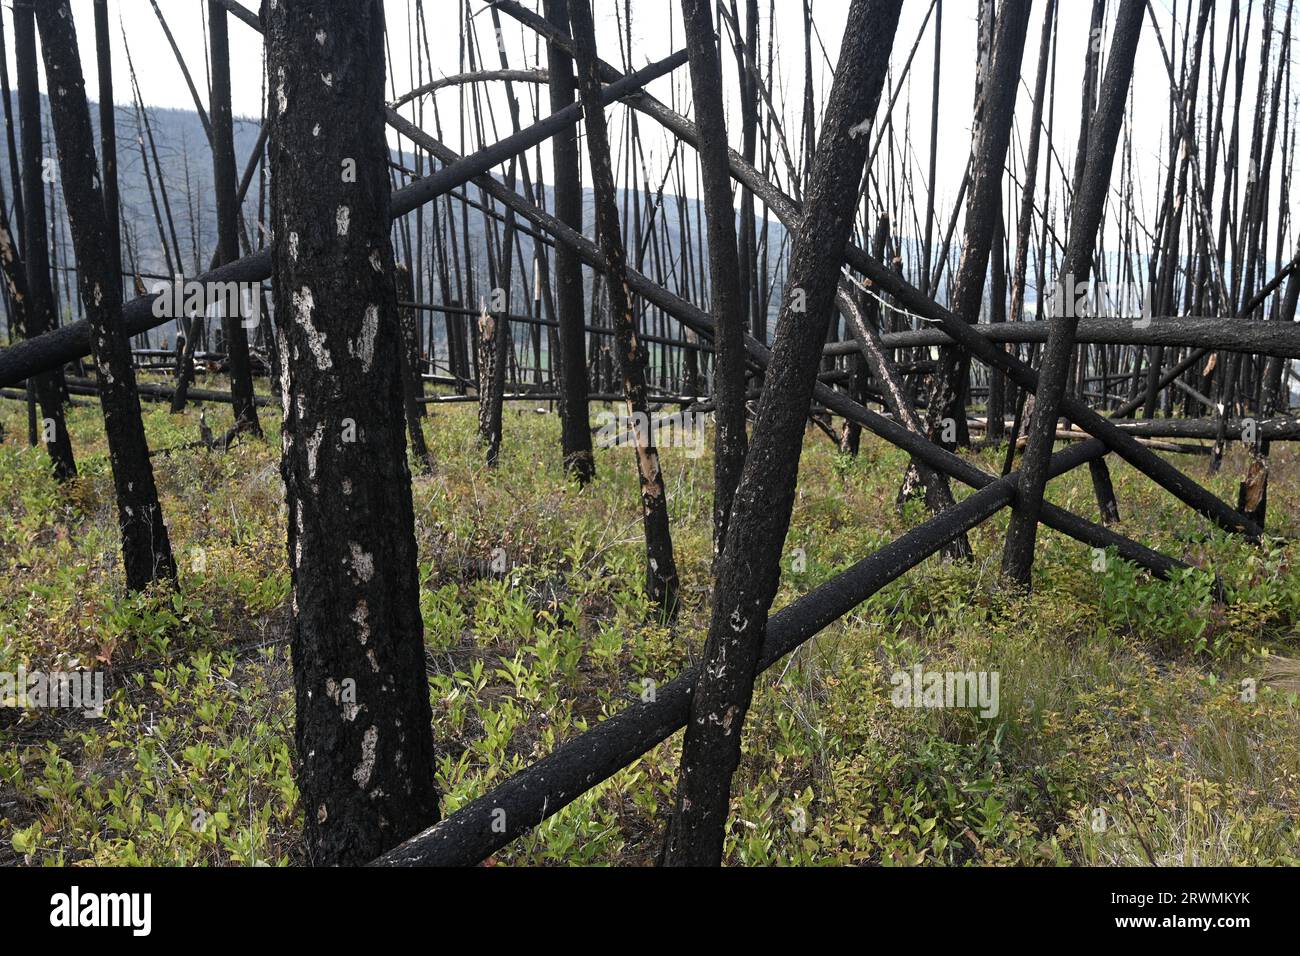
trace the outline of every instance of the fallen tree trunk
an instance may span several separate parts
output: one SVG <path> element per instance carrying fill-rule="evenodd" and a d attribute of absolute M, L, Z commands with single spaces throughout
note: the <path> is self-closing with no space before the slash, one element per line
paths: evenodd
<path fill-rule="evenodd" d="M 843 393 L 819 382 L 814 388 L 813 398 L 834 413 L 852 420 L 934 468 L 974 488 L 982 488 L 996 479 L 965 460 L 939 447 L 896 422 L 868 410 Z M 1123 557 L 1162 577 L 1186 565 L 1054 506 L 1046 506 L 1043 515 L 1044 523 L 1092 547 L 1115 547 Z M 591 241 L 530 204 L 491 177 L 482 175 L 474 181 L 491 195 L 555 237 L 558 242 L 572 247 L 586 264 L 599 271 L 604 267 L 604 257 Z M 714 320 L 700 309 L 654 283 L 632 268 L 627 275 L 631 291 L 661 308 L 689 328 L 711 339 Z M 440 161 L 453 162 L 459 158 L 455 152 L 390 110 L 389 121 L 399 132 L 426 148 Z M 746 336 L 745 345 L 748 359 L 760 369 L 766 369 L 771 360 L 771 351 L 751 336 Z"/>
<path fill-rule="evenodd" d="M 1097 318 L 1080 320 L 1075 339 L 1077 344 L 1158 345 L 1175 348 L 1211 348 L 1224 351 L 1289 358 L 1300 358 L 1300 322 L 1246 322 L 1215 318 L 1139 318 Z M 1049 325 L 1045 320 L 1015 323 L 982 324 L 971 327 L 988 342 L 1002 344 L 1046 343 Z M 882 346 L 888 350 L 928 347 L 944 347 L 953 344 L 952 337 L 939 328 L 882 334 Z M 825 355 L 845 355 L 857 350 L 853 342 L 829 344 L 824 350 Z"/>
<path fill-rule="evenodd" d="M 156 400 L 169 400 L 175 395 L 176 387 L 161 384 L 136 382 L 136 390 L 141 397 Z M 191 401 L 197 403 L 208 402 L 226 404 L 234 404 L 232 393 L 214 390 L 190 388 L 188 392 Z M 70 394 L 99 395 L 99 387 L 92 379 L 72 377 L 67 379 L 67 386 Z M 258 395 L 254 400 L 260 406 L 268 406 L 274 404 L 273 399 Z"/>
<path fill-rule="evenodd" d="M 581 118 L 580 106 L 575 105 L 495 144 L 392 193 L 390 210 L 394 220 L 477 177 L 513 156 L 540 143 Z M 90 353 L 90 333 L 86 321 L 82 319 L 0 351 L 0 387 L 11 386 L 41 372 L 50 371 Z M 251 283 L 265 280 L 271 277 L 271 254 L 268 248 L 205 272 L 194 280 L 199 283 Z M 605 87 L 600 96 L 605 106 L 630 94 L 643 84 L 648 83 L 682 66 L 688 58 L 685 49 Z M 172 320 L 153 314 L 157 293 L 135 298 L 123 307 L 123 332 L 128 337 L 147 331 Z M 39 161 L 35 166 L 38 180 L 41 168 Z M 389 112 L 390 121 L 397 114 Z"/>
<path fill-rule="evenodd" d="M 652 701 L 638 701 L 583 734 L 558 746 L 552 753 L 510 777 L 489 792 L 373 862 L 379 866 L 431 866 L 472 865 L 491 855 L 639 758 L 685 725 L 698 672 L 692 668 L 658 689 Z M 941 549 L 958 534 L 967 532 L 1004 508 L 1014 497 L 1018 473 L 997 480 L 950 510 L 899 538 L 771 617 L 758 657 L 758 671 L 767 669 L 890 583 Z M 1090 440 L 1052 458 L 1052 475 L 1062 474 L 1105 454 L 1105 446 Z"/>
<path fill-rule="evenodd" d="M 1038 387 L 1038 375 L 1031 367 L 1003 350 L 867 252 L 850 243 L 845 252 L 846 263 L 868 278 L 878 294 L 891 295 L 904 310 L 939 323 L 952 339 L 987 365 L 1005 372 L 1018 387 L 1033 393 Z M 1112 426 L 1083 402 L 1067 397 L 1062 400 L 1061 411 L 1074 422 L 1106 443 L 1109 448 L 1194 510 L 1228 530 L 1257 540 L 1262 529 L 1177 469 Z M 775 186 L 733 150 L 728 155 L 733 178 L 760 198 L 784 224 L 793 230 L 804 215 L 800 204 Z M 699 133 L 694 125 L 645 92 L 627 98 L 630 106 L 655 119 L 685 142 L 698 147 Z M 551 26 L 514 0 L 497 0 L 495 7 L 559 44 L 566 42 Z M 602 78 L 613 83 L 624 75 L 606 62 L 601 64 Z"/>

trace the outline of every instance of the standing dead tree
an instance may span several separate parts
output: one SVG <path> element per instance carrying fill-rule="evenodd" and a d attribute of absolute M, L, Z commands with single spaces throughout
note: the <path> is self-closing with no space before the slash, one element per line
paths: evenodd
<path fill-rule="evenodd" d="M 708 0 L 681 0 L 687 42 L 697 125 L 701 133 L 700 160 L 708 238 L 711 303 L 717 329 L 714 339 L 714 381 L 716 433 L 714 468 L 714 557 L 722 553 L 729 514 L 747 450 L 744 353 L 745 311 L 727 152 L 727 132 L 724 113 L 719 52 Z"/>
<path fill-rule="evenodd" d="M 577 73 L 577 82 L 586 124 L 588 152 L 595 195 L 597 228 L 600 244 L 608 264 L 607 287 L 625 399 L 630 419 L 637 462 L 647 554 L 647 593 L 654 604 L 670 619 L 676 612 L 678 577 L 671 538 L 666 490 L 649 418 L 646 382 L 646 352 L 640 340 L 627 282 L 627 262 L 620 226 L 606 120 L 604 114 L 591 11 L 589 0 L 569 0 L 569 11 Z"/>
<path fill-rule="evenodd" d="M 24 214 L 22 220 L 22 249 L 26 264 L 27 306 L 26 310 L 27 338 L 32 340 L 55 328 L 55 312 L 50 275 L 45 195 L 45 165 L 42 150 L 43 139 L 35 37 L 36 31 L 31 0 L 19 0 L 13 6 L 21 152 L 21 171 Z M 40 432 L 52 462 L 55 477 L 63 481 L 76 475 L 76 465 L 63 410 L 63 376 L 61 368 L 53 367 L 33 376 L 34 390 L 42 418 Z"/>
<path fill-rule="evenodd" d="M 411 450 L 423 473 L 428 474 L 433 470 L 432 458 L 423 434 L 424 404 L 424 391 L 421 371 L 422 363 L 415 309 L 402 304 L 399 308 L 401 373 L 403 389 L 403 403 Z M 413 281 L 409 268 L 399 262 L 394 270 L 399 303 L 411 303 L 414 299 Z"/>
<path fill-rule="evenodd" d="M 101 175 L 106 229 L 106 256 L 118 275 L 119 291 L 121 284 L 121 240 L 115 105 L 113 96 L 111 42 L 107 0 L 94 0 L 94 18 L 96 45 L 102 171 Z"/>
<path fill-rule="evenodd" d="M 585 310 L 581 262 L 569 249 L 560 246 L 555 256 L 557 330 L 559 345 L 560 402 L 562 455 L 568 472 L 582 485 L 595 477 L 588 400 L 588 381 L 584 325 Z M 576 127 L 567 127 L 553 136 L 552 145 L 555 214 L 566 224 L 579 231 L 583 228 L 583 203 Z M 567 50 L 553 42 L 547 42 L 550 106 L 553 114 L 573 104 L 576 94 L 572 60 Z M 568 34 L 568 0 L 545 0 L 546 18 L 559 29 Z"/>
<path fill-rule="evenodd" d="M 291 637 L 297 716 L 295 735 L 309 855 L 316 863 L 347 864 L 368 860 L 437 820 L 430 707 L 425 676 L 413 510 L 403 428 L 401 365 L 384 124 L 384 20 L 381 0 L 341 4 L 318 0 L 281 0 L 267 9 L 268 67 L 272 90 L 270 151 L 273 279 L 284 420 L 282 472 L 286 487 L 293 594 Z"/>
<path fill-rule="evenodd" d="M 159 502 L 144 429 L 128 340 L 122 325 L 122 296 L 119 263 L 110 258 L 117 250 L 109 234 L 75 27 L 68 0 L 49 0 L 36 5 L 36 18 L 40 31 L 48 88 L 58 92 L 50 98 L 51 119 L 57 142 L 63 189 L 76 257 L 81 298 L 91 330 L 97 380 L 115 490 L 127 587 L 137 591 L 155 581 L 174 582 L 176 570 Z"/>
<path fill-rule="evenodd" d="M 208 5 L 212 76 L 210 123 L 218 233 L 217 265 L 239 259 L 239 206 L 234 143 L 227 13 L 223 8 L 211 0 Z M 244 309 L 251 309 L 250 320 L 259 318 L 256 301 L 245 303 L 242 295 L 227 297 L 222 316 L 222 328 L 230 375 L 236 426 L 259 435 L 261 431 L 256 410 Z"/>
<path fill-rule="evenodd" d="M 1110 183 L 1112 167 L 1133 71 L 1133 66 L 1145 12 L 1145 0 L 1122 0 L 1100 99 L 1086 145 L 1086 157 L 1076 181 L 1069 242 L 1061 270 L 1062 279 L 1071 290 L 1087 283 L 1092 273 L 1093 253 Z M 1055 442 L 1057 420 L 1069 379 L 1078 317 L 1072 309 L 1063 309 L 1049 318 L 1050 328 L 1040 373 L 1034 414 L 1022 468 L 1019 494 L 1007 535 L 1002 566 L 1003 577 L 1021 586 L 1029 586 L 1049 459 Z"/>
<path fill-rule="evenodd" d="M 662 860 L 669 865 L 711 865 L 720 863 L 732 776 L 739 759 L 741 734 L 752 693 L 769 610 L 779 584 L 781 555 L 790 520 L 807 415 L 838 285 L 841 254 L 849 240 L 868 148 L 867 120 L 874 115 L 886 73 L 902 0 L 854 0 L 849 9 L 838 68 L 823 120 L 821 142 L 810 177 L 803 217 L 795 242 L 771 362 L 768 368 L 752 440 L 734 502 L 725 547 L 717 565 L 714 604 L 701 672 L 695 684 L 683 750 L 676 806 Z"/>

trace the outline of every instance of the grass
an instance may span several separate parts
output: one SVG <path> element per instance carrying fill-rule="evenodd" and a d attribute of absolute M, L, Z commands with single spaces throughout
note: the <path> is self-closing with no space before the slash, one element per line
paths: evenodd
<path fill-rule="evenodd" d="M 1168 584 L 1047 530 L 1040 536 L 1032 599 L 996 586 L 1005 513 L 970 535 L 978 559 L 965 566 L 932 559 L 883 590 L 762 677 L 745 728 L 745 755 L 736 779 L 726 857 L 734 864 L 1004 865 L 1300 864 L 1300 665 L 1296 665 L 1300 578 L 1295 568 L 1300 458 L 1275 445 L 1269 519 L 1276 537 L 1258 549 L 1225 537 L 1121 462 L 1111 461 L 1126 533 L 1198 568 Z M 24 407 L 0 403 L 0 456 L 0 670 L 102 669 L 111 697 L 102 720 L 64 711 L 0 708 L 0 863 L 281 865 L 303 862 L 294 771 L 292 682 L 286 640 L 288 587 L 277 414 L 264 410 L 265 440 L 241 440 L 228 451 L 166 450 L 154 460 L 163 506 L 181 569 L 180 592 L 130 595 L 123 590 L 105 442 L 96 406 L 69 410 L 80 476 L 63 487 L 51 480 L 44 450 L 26 448 Z M 413 484 L 429 680 L 444 815 L 677 673 L 699 653 L 711 603 L 711 459 L 667 449 L 665 466 L 685 608 L 672 629 L 654 624 L 643 595 L 643 553 L 631 450 L 598 450 L 599 481 L 580 492 L 560 473 L 557 417 L 520 404 L 508 407 L 501 468 L 487 471 L 475 443 L 472 407 L 438 407 L 424 426 L 437 469 Z M 925 519 L 921 507 L 892 507 L 905 456 L 868 437 L 858 459 L 841 457 L 820 432 L 809 430 L 777 608 Z M 681 737 L 674 737 L 494 857 L 498 864 L 652 864 L 671 808 Z M 992 720 L 965 709 L 898 709 L 891 701 L 891 674 L 911 669 L 998 672 L 1001 706 Z M 176 450 L 197 438 L 197 415 L 145 406 L 151 448 Z M 1054 481 L 1051 500 L 1090 517 L 1096 513 L 1086 472 Z M 1202 458 L 1177 461 L 1231 501 L 1242 461 L 1233 454 L 1220 476 L 1205 479 Z M 1220 574 L 1233 600 L 1216 605 L 1207 572 Z M 229 426 L 229 410 L 208 410 L 215 433 Z"/>

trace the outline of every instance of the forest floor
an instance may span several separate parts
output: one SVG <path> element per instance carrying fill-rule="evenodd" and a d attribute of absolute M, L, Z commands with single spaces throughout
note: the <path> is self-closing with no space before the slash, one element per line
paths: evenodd
<path fill-rule="evenodd" d="M 1040 536 L 1032 598 L 999 590 L 997 573 L 1007 513 L 971 533 L 975 563 L 925 562 L 762 676 L 746 723 L 726 853 L 731 864 L 1300 864 L 1300 546 L 1277 537 L 1258 548 L 1225 537 L 1122 462 L 1110 459 L 1126 534 L 1223 577 L 1232 600 L 1217 605 L 1204 570 L 1166 584 L 1048 530 Z M 287 630 L 290 575 L 286 560 L 277 408 L 262 409 L 266 439 L 239 439 L 226 453 L 182 448 L 198 439 L 198 410 L 173 417 L 162 404 L 144 406 L 163 507 L 182 575 L 178 593 L 124 592 L 106 447 L 97 404 L 69 410 L 80 477 L 62 488 L 52 480 L 44 450 L 28 448 L 23 404 L 3 401 L 0 420 L 0 672 L 93 668 L 105 674 L 109 700 L 102 719 L 63 710 L 0 708 L 0 863 L 301 864 Z M 599 481 L 580 492 L 560 472 L 558 416 L 516 403 L 507 407 L 501 467 L 483 467 L 472 404 L 435 407 L 424 425 L 436 471 L 414 480 L 423 615 L 443 815 L 681 670 L 699 650 L 710 609 L 711 457 L 668 448 L 663 455 L 685 607 L 673 628 L 653 624 L 643 594 L 643 549 L 633 457 L 628 448 L 597 451 Z M 808 432 L 778 608 L 925 519 L 920 504 L 897 513 L 893 501 L 906 456 L 867 435 L 859 458 L 842 457 L 821 432 Z M 672 805 L 680 743 L 678 734 L 493 858 L 499 864 L 652 864 Z M 892 677 L 914 668 L 999 674 L 998 712 L 895 707 Z M 1292 445 L 1274 446 L 1269 530 L 1285 538 L 1300 535 L 1300 457 Z M 1176 459 L 1223 498 L 1234 502 L 1244 457 L 1235 448 L 1218 477 L 1206 477 L 1206 457 Z M 1050 499 L 1088 517 L 1097 513 L 1085 469 L 1051 483 Z M 216 435 L 230 425 L 230 410 L 207 407 Z M 1000 467 L 992 451 L 975 455 L 988 471 Z"/>

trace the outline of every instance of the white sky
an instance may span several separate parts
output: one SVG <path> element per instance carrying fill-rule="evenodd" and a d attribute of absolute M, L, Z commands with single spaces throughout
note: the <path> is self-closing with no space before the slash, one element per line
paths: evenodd
<path fill-rule="evenodd" d="M 944 0 L 938 209 L 951 208 L 968 153 L 975 52 L 975 0 Z M 114 25 L 115 99 L 126 103 L 129 87 L 123 41 L 116 27 L 119 17 L 127 29 L 144 99 L 152 105 L 190 109 L 192 100 L 148 0 L 117 0 L 109 4 Z M 1136 68 L 1133 133 L 1137 169 L 1141 170 L 1139 204 L 1154 209 L 1167 127 L 1168 78 L 1150 22 L 1146 22 Z M 1073 160 L 1090 4 L 1082 0 L 1062 0 L 1056 87 L 1056 147 L 1068 166 Z M 764 51 L 774 28 L 780 67 L 776 100 L 786 105 L 791 151 L 799 150 L 798 116 L 803 92 L 803 20 L 800 0 L 775 0 L 775 21 L 768 23 L 768 0 L 760 0 Z M 634 68 L 668 55 L 683 44 L 677 0 L 631 0 Z M 933 55 L 933 21 L 915 56 L 908 82 L 894 112 L 898 124 L 909 110 L 916 172 L 923 176 L 929 145 L 929 109 Z M 258 117 L 262 92 L 261 37 L 233 18 L 230 27 L 235 114 Z M 205 0 L 159 0 L 202 95 L 206 98 Z M 458 4 L 453 0 L 424 0 L 434 75 L 459 72 Z M 814 40 L 814 67 L 819 107 L 829 86 L 840 37 L 849 0 L 814 0 L 814 17 L 826 55 Z M 407 50 L 409 14 L 416 0 L 385 0 L 392 58 L 390 69 L 398 94 L 415 85 Z M 1022 131 L 1027 124 L 1044 0 L 1036 0 L 1026 48 L 1017 114 Z M 928 0 L 906 0 L 894 47 L 893 69 L 902 68 L 928 8 Z M 624 0 L 594 0 L 601 57 L 622 64 L 615 14 Z M 91 0 L 72 0 L 90 96 L 97 99 Z M 512 68 L 536 64 L 536 41 L 503 14 L 502 20 Z M 687 68 L 650 86 L 651 92 L 688 113 Z M 465 153 L 456 128 L 458 88 L 437 93 L 446 144 Z M 640 124 L 652 176 L 673 147 L 651 121 Z M 490 68 L 499 66 L 491 44 L 491 20 L 483 0 L 469 0 L 478 21 L 480 44 Z M 1189 0 L 1155 0 L 1166 44 L 1175 39 L 1169 12 L 1174 3 L 1181 19 L 1188 11 Z M 1257 63 L 1249 63 L 1246 72 L 1245 136 L 1247 146 Z M 510 131 L 500 83 L 490 90 L 501 136 Z M 731 103 L 735 102 L 735 65 L 728 45 L 723 62 Z M 1221 67 L 1227 3 L 1221 5 L 1215 56 Z M 527 124 L 534 116 L 526 87 L 517 87 Z M 612 136 L 617 143 L 624 111 L 612 110 Z M 5 3 L 6 31 L 12 52 L 12 13 Z M 1257 1 L 1251 37 L 1258 37 L 1260 13 Z M 739 145 L 739 121 L 731 123 L 733 145 Z M 427 105 L 425 128 L 433 131 L 431 105 Z M 549 149 L 542 149 L 543 164 L 549 162 Z M 540 0 L 526 0 L 527 5 L 540 7 Z M 1278 162 L 1289 159 L 1280 148 Z M 258 0 L 244 0 L 254 10 Z"/>

